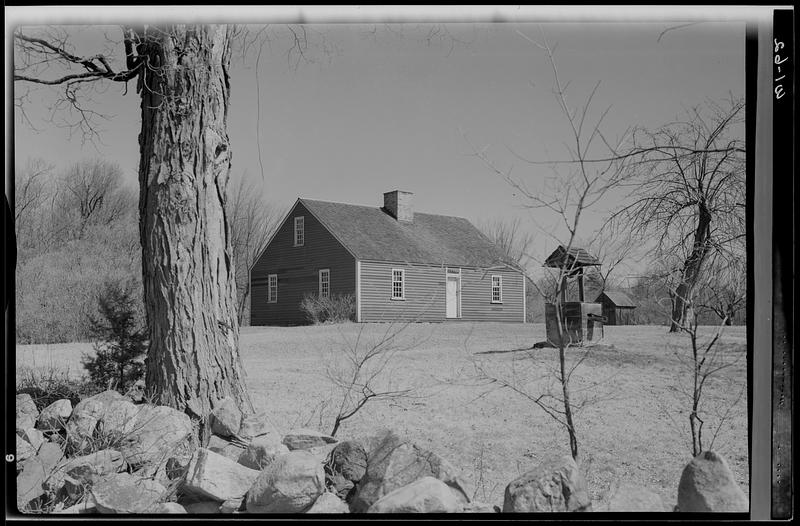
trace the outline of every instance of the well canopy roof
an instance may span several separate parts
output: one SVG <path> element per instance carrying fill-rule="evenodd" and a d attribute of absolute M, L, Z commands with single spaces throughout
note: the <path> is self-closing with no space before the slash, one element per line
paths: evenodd
<path fill-rule="evenodd" d="M 572 247 L 567 251 L 563 245 L 561 245 L 545 260 L 544 267 L 550 267 L 572 269 L 587 266 L 600 266 L 599 260 L 590 254 L 584 248 Z"/>
<path fill-rule="evenodd" d="M 300 202 L 358 259 L 365 260 L 415 263 L 484 268 L 497 267 L 510 267 L 518 269 L 516 264 L 507 260 L 491 241 L 466 219 L 457 217 L 414 212 L 413 222 L 398 221 L 382 208 L 314 200 L 301 198 Z"/>

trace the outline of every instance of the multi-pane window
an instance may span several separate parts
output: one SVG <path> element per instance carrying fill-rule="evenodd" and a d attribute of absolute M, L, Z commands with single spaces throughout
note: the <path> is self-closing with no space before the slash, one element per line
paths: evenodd
<path fill-rule="evenodd" d="M 294 246 L 304 246 L 304 216 L 299 216 L 294 218 Z"/>
<path fill-rule="evenodd" d="M 278 283 L 277 278 L 277 274 L 270 274 L 268 277 L 268 289 L 267 293 L 268 297 L 268 303 L 276 303 L 277 301 Z"/>
<path fill-rule="evenodd" d="M 491 290 L 491 299 L 492 303 L 502 303 L 502 276 L 496 275 L 492 275 L 491 279 L 492 283 Z"/>
<path fill-rule="evenodd" d="M 404 269 L 392 269 L 392 292 L 391 299 L 404 299 Z"/>
<path fill-rule="evenodd" d="M 321 269 L 319 272 L 319 296 L 323 298 L 329 297 L 330 293 L 330 273 L 329 269 Z"/>

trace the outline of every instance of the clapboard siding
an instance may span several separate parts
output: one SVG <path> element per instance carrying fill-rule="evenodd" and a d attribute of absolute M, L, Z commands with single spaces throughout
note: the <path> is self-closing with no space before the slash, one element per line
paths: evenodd
<path fill-rule="evenodd" d="M 446 321 L 446 270 L 443 266 L 362 261 L 360 274 L 361 322 L 417 321 L 428 322 Z M 491 321 L 524 322 L 523 279 L 521 273 L 505 270 L 494 271 L 461 268 L 461 321 Z M 391 300 L 392 269 L 405 269 L 405 300 Z M 503 304 L 491 304 L 491 278 L 493 274 L 503 276 Z"/>
<path fill-rule="evenodd" d="M 307 292 L 318 293 L 318 273 L 320 269 L 330 268 L 330 294 L 355 294 L 355 259 L 336 239 L 299 201 L 290 213 L 251 270 L 251 325 L 286 325 L 307 323 L 299 307 L 303 295 Z M 304 216 L 305 244 L 300 247 L 294 247 L 294 218 L 298 216 Z M 278 274 L 278 291 L 276 303 L 267 303 L 267 282 L 269 274 Z"/>
<path fill-rule="evenodd" d="M 424 322 L 442 321 L 445 316 L 445 271 L 443 267 L 411 264 L 362 261 L 360 273 L 361 322 L 419 321 Z M 391 300 L 392 269 L 405 269 L 405 300 Z"/>
<path fill-rule="evenodd" d="M 523 278 L 522 273 L 504 270 L 462 269 L 461 274 L 462 297 L 461 302 L 461 320 L 473 321 L 524 322 L 524 305 Z M 491 279 L 492 275 L 502 275 L 502 303 L 491 303 Z"/>

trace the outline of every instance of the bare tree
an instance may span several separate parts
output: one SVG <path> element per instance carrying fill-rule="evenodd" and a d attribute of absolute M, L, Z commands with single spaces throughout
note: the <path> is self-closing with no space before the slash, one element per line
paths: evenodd
<path fill-rule="evenodd" d="M 746 355 L 743 349 L 736 349 L 721 342 L 725 320 L 710 335 L 700 328 L 697 316 L 685 316 L 684 321 L 679 326 L 680 333 L 686 335 L 690 345 L 679 345 L 672 348 L 678 365 L 675 374 L 680 406 L 687 409 L 688 416 L 685 427 L 666 411 L 678 429 L 687 428 L 691 443 L 692 457 L 713 447 L 724 424 L 730 420 L 733 410 L 743 397 L 746 390 L 746 383 L 738 384 L 731 383 L 727 388 L 720 390 L 725 394 L 721 397 L 713 398 L 707 393 L 713 383 L 725 381 L 724 371 L 741 363 Z M 695 309 L 696 305 L 693 297 L 682 298 L 688 309 Z"/>
<path fill-rule="evenodd" d="M 593 235 L 584 245 L 587 250 L 600 261 L 600 265 L 591 269 L 587 276 L 587 281 L 597 296 L 611 287 L 619 285 L 619 274 L 630 260 L 634 259 L 638 248 L 638 240 L 627 231 L 620 229 L 614 229 L 612 223 L 606 223 L 603 228 Z"/>
<path fill-rule="evenodd" d="M 75 51 L 69 40 L 70 32 L 62 29 L 19 27 L 14 32 L 14 79 L 20 90 L 16 99 L 20 105 L 29 86 L 53 86 L 61 90 L 61 114 L 77 116 L 71 124 L 86 132 L 97 113 L 81 94 L 87 89 L 135 80 L 141 104 L 141 131 L 139 137 L 140 228 L 144 290 L 150 345 L 147 361 L 147 388 L 161 402 L 204 418 L 217 400 L 231 395 L 244 410 L 252 410 L 238 351 L 238 325 L 235 294 L 235 276 L 229 227 L 225 210 L 231 153 L 226 126 L 230 97 L 229 66 L 233 28 L 225 25 L 173 25 L 118 28 L 118 56 L 96 50 L 86 56 Z"/>
<path fill-rule="evenodd" d="M 525 231 L 519 218 L 508 221 L 499 219 L 486 221 L 480 224 L 479 228 L 484 235 L 499 249 L 501 253 L 506 259 L 506 263 L 510 263 L 516 266 L 523 267 L 527 261 L 531 259 L 532 250 L 534 242 L 534 237 L 531 232 Z"/>
<path fill-rule="evenodd" d="M 45 232 L 43 230 L 44 223 L 42 210 L 48 199 L 50 193 L 46 180 L 54 168 L 41 159 L 28 159 L 24 166 L 15 166 L 14 225 L 16 241 L 19 254 L 20 264 L 25 260 L 29 252 L 36 253 L 37 249 L 42 243 Z"/>
<path fill-rule="evenodd" d="M 696 304 L 700 310 L 713 312 L 719 319 L 721 323 L 727 326 L 732 325 L 737 316 L 746 306 L 746 258 L 744 250 L 734 251 L 734 257 L 719 255 L 710 262 L 705 278 L 698 286 L 698 297 Z"/>
<path fill-rule="evenodd" d="M 485 163 L 488 168 L 514 188 L 524 198 L 527 208 L 550 211 L 565 229 L 567 242 L 561 244 L 569 255 L 581 234 L 582 218 L 585 211 L 600 201 L 624 179 L 626 160 L 615 153 L 622 144 L 611 145 L 600 129 L 610 107 L 595 117 L 590 116 L 591 103 L 600 83 L 595 85 L 583 104 L 573 108 L 567 97 L 567 85 L 561 82 L 551 46 L 543 34 L 541 42 L 537 42 L 522 33 L 518 34 L 544 51 L 552 68 L 555 95 L 560 109 L 567 122 L 570 135 L 567 149 L 570 160 L 567 164 L 552 163 L 552 168 L 555 173 L 546 190 L 531 190 L 525 182 L 512 174 L 513 168 L 503 171 L 488 156 L 484 150 L 473 149 L 475 155 Z M 527 398 L 563 427 L 568 434 L 571 454 L 577 460 L 579 455 L 577 430 L 574 419 L 575 407 L 582 407 L 589 397 L 576 404 L 572 397 L 571 380 L 576 370 L 588 357 L 588 348 L 568 358 L 567 349 L 576 347 L 570 340 L 563 322 L 563 301 L 567 278 L 575 274 L 577 258 L 558 269 L 555 276 L 556 290 L 553 298 L 557 314 L 558 334 L 558 365 L 551 373 L 540 378 L 531 391 L 521 379 L 528 375 L 514 369 L 510 377 L 503 377 L 488 369 L 485 363 L 476 363 L 477 377 L 489 383 L 506 388 Z M 587 161 L 599 143 L 611 152 L 606 161 Z M 548 291 L 540 291 L 544 297 L 549 295 Z M 536 358 L 531 350 L 530 358 Z"/>
<path fill-rule="evenodd" d="M 614 216 L 614 220 L 622 222 L 634 233 L 645 239 L 655 238 L 652 249 L 655 259 L 663 259 L 665 255 L 680 253 L 682 257 L 681 265 L 675 269 L 679 277 L 673 293 L 670 332 L 680 332 L 687 308 L 684 298 L 693 297 L 696 286 L 702 279 L 704 269 L 712 252 L 725 252 L 730 244 L 744 238 L 745 149 L 740 128 L 744 118 L 744 100 L 732 99 L 723 105 L 709 103 L 707 108 L 692 108 L 685 119 L 662 127 L 654 132 L 639 129 L 634 134 L 634 147 L 624 155 L 638 158 L 632 169 L 632 201 Z"/>
<path fill-rule="evenodd" d="M 381 401 L 394 401 L 414 395 L 414 387 L 398 386 L 397 381 L 404 376 L 396 373 L 394 368 L 398 354 L 416 347 L 421 342 L 415 339 L 405 342 L 400 342 L 400 336 L 411 322 L 406 322 L 399 326 L 387 323 L 386 330 L 375 339 L 368 341 L 364 334 L 365 324 L 360 326 L 354 342 L 342 335 L 343 345 L 333 345 L 333 354 L 326 363 L 326 377 L 335 387 L 338 392 L 333 425 L 330 435 L 335 436 L 343 422 L 357 414 L 367 403 Z"/>
<path fill-rule="evenodd" d="M 235 183 L 231 199 L 227 201 L 226 208 L 231 228 L 231 241 L 236 270 L 237 306 L 239 325 L 249 323 L 249 271 L 273 234 L 283 214 L 281 210 L 265 200 L 262 192 L 252 183 L 247 183 L 243 176 Z"/>
<path fill-rule="evenodd" d="M 33 220 L 33 212 L 41 205 L 46 198 L 45 179 L 54 168 L 41 159 L 28 159 L 26 166 L 19 166 L 15 168 L 14 218 L 17 235 L 19 235 L 19 229 Z"/>
<path fill-rule="evenodd" d="M 63 175 L 59 187 L 60 191 L 56 199 L 56 208 L 55 215 L 62 233 L 66 230 L 72 230 L 70 237 L 81 239 L 85 234 L 88 226 L 107 226 L 135 210 L 135 195 L 124 187 L 122 171 L 118 164 L 110 161 L 96 158 L 79 161 L 70 166 Z"/>

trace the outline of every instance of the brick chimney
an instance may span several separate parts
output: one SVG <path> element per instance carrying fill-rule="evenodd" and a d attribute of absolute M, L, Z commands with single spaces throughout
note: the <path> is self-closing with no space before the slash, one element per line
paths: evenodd
<path fill-rule="evenodd" d="M 413 193 L 399 190 L 396 190 L 384 193 L 384 210 L 399 221 L 411 223 L 414 215 L 413 204 Z"/>

